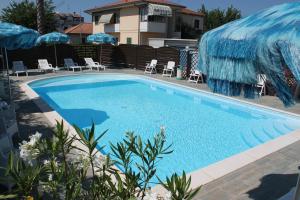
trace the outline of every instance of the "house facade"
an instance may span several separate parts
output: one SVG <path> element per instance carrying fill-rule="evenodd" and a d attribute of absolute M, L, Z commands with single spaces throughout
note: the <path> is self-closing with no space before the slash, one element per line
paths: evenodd
<path fill-rule="evenodd" d="M 55 26 L 57 31 L 62 33 L 67 29 L 71 27 L 75 26 L 83 22 L 84 22 L 84 17 L 74 12 L 75 13 L 62 13 L 56 12 L 55 15 L 55 19 L 56 23 Z"/>
<path fill-rule="evenodd" d="M 86 43 L 87 36 L 93 33 L 93 24 L 91 23 L 82 23 L 75 26 L 69 28 L 64 31 L 64 33 L 68 35 L 70 38 L 70 43 L 75 44 L 82 44 Z"/>
<path fill-rule="evenodd" d="M 175 38 L 180 39 L 182 36 L 182 30 L 181 28 L 182 24 L 196 30 L 200 32 L 203 30 L 203 14 L 188 9 L 183 5 L 178 4 L 165 0 L 122 0 L 117 2 L 84 11 L 92 15 L 93 22 L 93 33 L 105 33 L 110 34 L 116 37 L 120 44 L 130 44 L 149 45 L 149 38 Z"/>

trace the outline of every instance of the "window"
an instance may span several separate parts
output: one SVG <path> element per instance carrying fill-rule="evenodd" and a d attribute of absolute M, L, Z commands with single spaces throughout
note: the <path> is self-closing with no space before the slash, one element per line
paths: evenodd
<path fill-rule="evenodd" d="M 98 25 L 99 23 L 99 16 L 97 14 L 94 18 L 95 24 Z"/>
<path fill-rule="evenodd" d="M 139 20 L 143 21 L 141 22 L 148 21 L 148 7 L 143 7 L 141 8 L 140 9 L 140 17 L 141 19 Z"/>
<path fill-rule="evenodd" d="M 118 13 L 114 13 L 112 21 L 112 24 L 116 24 L 120 23 L 120 14 Z"/>
<path fill-rule="evenodd" d="M 163 16 L 156 16 L 152 15 L 154 16 L 148 16 L 148 20 L 149 22 L 153 22 L 166 23 L 167 19 L 167 17 Z"/>
<path fill-rule="evenodd" d="M 194 22 L 194 27 L 195 29 L 199 29 L 200 27 L 200 22 L 197 18 Z"/>
<path fill-rule="evenodd" d="M 132 38 L 131 37 L 127 37 L 127 44 L 132 44 Z"/>
<path fill-rule="evenodd" d="M 86 43 L 86 38 L 84 37 L 81 38 L 81 43 L 84 44 Z"/>
<path fill-rule="evenodd" d="M 176 17 L 175 28 L 175 32 L 181 32 L 181 28 L 182 20 L 180 16 L 178 16 Z"/>

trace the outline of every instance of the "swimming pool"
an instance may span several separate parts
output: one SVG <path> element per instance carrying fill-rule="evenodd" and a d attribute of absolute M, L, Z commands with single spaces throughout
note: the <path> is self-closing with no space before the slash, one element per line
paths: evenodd
<path fill-rule="evenodd" d="M 96 132 L 101 134 L 104 130 L 109 129 L 102 141 L 101 145 L 106 145 L 105 151 L 109 152 L 109 142 L 115 143 L 123 138 L 126 131 L 133 131 L 145 138 L 153 137 L 159 131 L 161 126 L 166 127 L 167 142 L 173 144 L 174 152 L 163 159 L 159 164 L 158 175 L 162 178 L 175 172 L 179 173 L 183 170 L 190 172 L 197 170 L 247 150 L 291 132 L 300 128 L 300 118 L 294 116 L 230 99 L 203 92 L 192 90 L 139 76 L 111 74 L 87 74 L 83 75 L 64 76 L 35 81 L 28 85 L 58 113 L 71 124 L 76 124 L 82 128 L 90 127 L 92 120 L 96 125 Z"/>

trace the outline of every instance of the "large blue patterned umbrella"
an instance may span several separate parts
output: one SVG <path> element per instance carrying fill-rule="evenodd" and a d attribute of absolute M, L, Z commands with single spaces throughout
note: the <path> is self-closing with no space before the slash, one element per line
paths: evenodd
<path fill-rule="evenodd" d="M 35 44 L 37 37 L 38 39 L 39 33 L 36 31 L 31 29 L 25 28 L 25 27 L 9 23 L 1 23 L 0 21 L 0 46 L 1 48 L 5 48 L 9 50 L 12 50 L 22 48 L 31 48 Z"/>
<path fill-rule="evenodd" d="M 50 44 L 54 44 L 54 48 L 55 56 L 56 68 L 57 66 L 57 57 L 56 48 L 56 44 L 60 44 L 67 43 L 70 39 L 68 35 L 61 33 L 57 32 L 53 32 L 41 36 L 37 39 L 36 44 L 38 45 L 43 43 Z"/>
<path fill-rule="evenodd" d="M 275 6 L 239 20 L 229 23 L 210 31 L 203 35 L 199 47 L 200 58 L 198 67 L 207 75 L 209 87 L 215 92 L 227 95 L 239 95 L 243 89 L 245 97 L 254 97 L 256 92 L 257 74 L 265 74 L 275 88 L 278 97 L 283 101 L 285 105 L 290 105 L 294 103 L 293 96 L 285 78 L 284 71 L 285 67 L 289 68 L 298 82 L 300 82 L 300 2 L 294 2 Z"/>
<path fill-rule="evenodd" d="M 5 48 L 6 64 L 8 76 L 9 89 L 10 87 L 9 73 L 8 60 L 7 53 L 6 49 L 11 50 L 22 48 L 22 49 L 26 48 L 30 48 L 34 46 L 35 42 L 39 35 L 37 31 L 30 29 L 17 25 L 9 23 L 4 23 L 0 22 L 0 48 Z M 11 97 L 11 93 L 9 93 L 10 99 Z"/>
<path fill-rule="evenodd" d="M 107 44 L 111 44 L 115 45 L 117 43 L 117 39 L 113 36 L 108 34 L 102 33 L 98 33 L 96 34 L 90 35 L 87 37 L 87 41 L 91 43 Z"/>
<path fill-rule="evenodd" d="M 101 44 L 100 53 L 100 65 L 102 61 L 101 57 L 102 59 L 102 44 L 111 44 L 116 45 L 117 43 L 117 39 L 113 36 L 108 34 L 102 33 L 96 33 L 98 34 L 89 35 L 87 38 L 87 42 L 92 43 L 94 43 Z"/>

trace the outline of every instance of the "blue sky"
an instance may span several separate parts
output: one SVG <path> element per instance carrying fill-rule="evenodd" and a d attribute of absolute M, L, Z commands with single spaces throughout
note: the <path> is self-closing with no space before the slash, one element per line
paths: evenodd
<path fill-rule="evenodd" d="M 195 10 L 199 8 L 204 3 L 208 9 L 217 8 L 225 8 L 232 5 L 242 11 L 243 16 L 246 16 L 259 10 L 265 8 L 278 4 L 283 3 L 290 2 L 294 2 L 287 0 L 173 0 L 173 2 L 179 3 L 184 5 Z M 75 11 L 79 13 L 81 12 L 84 17 L 85 17 L 85 21 L 90 21 L 91 17 L 87 14 L 83 12 L 84 10 L 105 4 L 110 2 L 117 1 L 115 0 L 52 0 L 56 6 L 58 11 L 63 12 L 71 12 Z M 7 6 L 11 0 L 0 0 L 0 9 Z M 22 0 L 16 0 L 18 2 Z"/>

